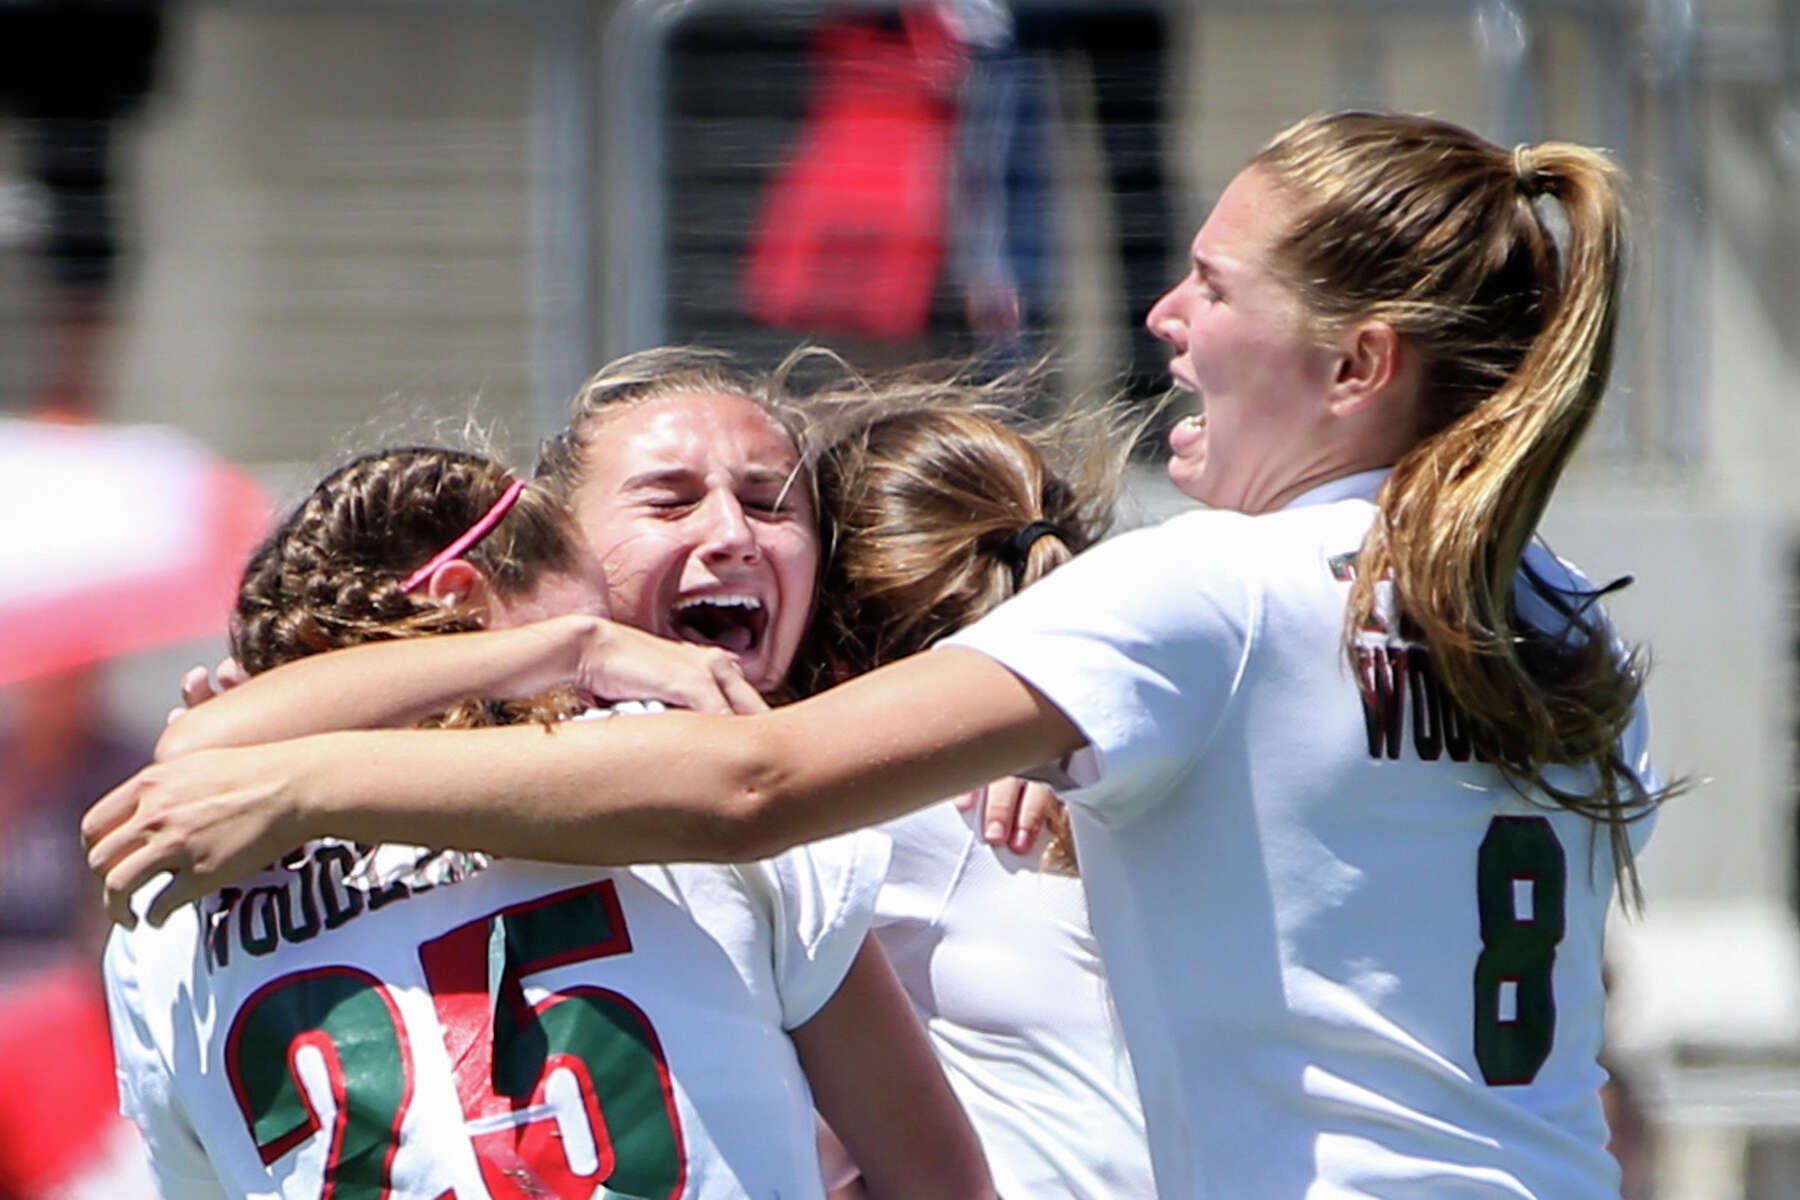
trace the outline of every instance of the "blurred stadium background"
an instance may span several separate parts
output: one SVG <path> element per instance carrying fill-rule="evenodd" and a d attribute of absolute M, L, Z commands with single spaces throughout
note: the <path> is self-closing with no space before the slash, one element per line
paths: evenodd
<path fill-rule="evenodd" d="M 1623 628 L 1654 647 L 1651 703 L 1660 765 L 1706 782 L 1669 809 L 1642 867 L 1649 913 L 1620 927 L 1615 1051 L 1650 1123 L 1643 1194 L 1670 1200 L 1800 1196 L 1800 943 L 1795 922 L 1796 571 L 1800 569 L 1800 339 L 1800 0 L 1170 1 L 1161 8 L 1169 86 L 1160 144 L 1167 175 L 1168 229 L 1148 232 L 1119 217 L 1094 104 L 1108 70 L 1136 70 L 1097 53 L 1050 58 L 1047 224 L 1059 281 L 1043 321 L 1078 384 L 1101 387 L 1129 371 L 1129 306 L 1118 244 L 1177 277 L 1188 237 L 1225 181 L 1268 135 L 1308 110 L 1356 105 L 1433 111 L 1505 142 L 1561 137 L 1610 147 L 1632 173 L 1636 225 L 1628 326 L 1614 397 L 1546 526 L 1551 543 L 1602 580 L 1630 573 L 1636 582 L 1610 602 Z M 163 5 L 160 59 L 145 103 L 119 124 L 111 186 L 123 255 L 99 319 L 88 408 L 106 421 L 174 426 L 251 473 L 280 506 L 345 449 L 474 413 L 528 458 L 536 438 L 560 425 L 565 396 L 604 357 L 661 340 L 723 342 L 768 359 L 797 338 L 749 320 L 739 281 L 762 194 L 801 122 L 808 85 L 806 43 L 821 6 L 759 0 L 198 0 Z M 0 112 L 0 415 L 34 412 L 68 372 L 64 303 L 44 257 L 50 204 L 30 165 L 30 121 Z M 89 718 L 144 746 L 155 734 L 181 668 L 221 652 L 215 635 L 109 659 Z M 71 491 L 51 485 L 3 488 L 0 538 L 69 520 Z M 43 944 L 0 941 L 0 986 L 21 987 L 46 958 Z M 0 692 L 10 776 L 33 701 L 17 683 Z M 951 347 L 926 333 L 916 340 L 854 348 L 871 362 Z M 1174 503 L 1148 466 L 1135 493 L 1140 517 Z M 1065 7 L 1100 16 L 1135 6 L 1098 0 Z M 0 808 L 0 848 L 6 840 L 23 798 Z M 116 619 L 133 621 L 133 589 L 121 586 Z"/>

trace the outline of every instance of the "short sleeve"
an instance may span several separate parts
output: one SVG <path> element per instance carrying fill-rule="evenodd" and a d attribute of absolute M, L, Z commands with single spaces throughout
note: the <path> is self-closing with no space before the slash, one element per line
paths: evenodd
<path fill-rule="evenodd" d="M 166 1197 L 191 1197 L 206 1200 L 226 1194 L 193 1128 L 179 1108 L 174 1079 L 147 1017 L 132 933 L 115 928 L 106 947 L 103 969 L 121 1112 L 136 1124 L 144 1141 L 159 1191 Z"/>
<path fill-rule="evenodd" d="M 764 892 L 773 914 L 773 958 L 784 1028 L 791 1030 L 809 1021 L 840 986 L 872 925 L 876 898 L 886 874 L 891 848 L 888 837 L 873 831 L 860 831 L 793 848 L 776 857 L 745 865 L 741 870 L 752 888 Z"/>
<path fill-rule="evenodd" d="M 970 648 L 995 659 L 1049 699 L 1079 728 L 1089 744 L 1069 762 L 1059 795 L 1108 824 L 1123 824 L 1166 792 L 1168 783 L 1204 751 L 1232 701 L 1251 647 L 1258 607 L 1242 557 L 1254 552 L 1245 517 L 1201 511 L 1122 535 L 1085 552 L 942 644 Z"/>

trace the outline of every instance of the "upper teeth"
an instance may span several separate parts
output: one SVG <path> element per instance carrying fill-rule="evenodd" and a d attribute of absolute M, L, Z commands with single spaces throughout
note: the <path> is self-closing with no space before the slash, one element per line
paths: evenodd
<path fill-rule="evenodd" d="M 715 595 L 689 598 L 678 602 L 675 607 L 677 612 L 701 605 L 707 605 L 721 607 L 739 607 L 756 611 L 762 609 L 762 603 L 757 597 L 746 595 Z"/>

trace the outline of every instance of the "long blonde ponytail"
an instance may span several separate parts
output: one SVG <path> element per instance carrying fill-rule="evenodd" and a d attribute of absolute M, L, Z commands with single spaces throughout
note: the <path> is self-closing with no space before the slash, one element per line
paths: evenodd
<path fill-rule="evenodd" d="M 1377 519 L 1359 553 L 1346 618 L 1346 640 L 1375 617 L 1376 583 L 1391 579 L 1408 636 L 1427 644 L 1435 673 L 1470 719 L 1483 753 L 1520 785 L 1608 826 L 1621 881 L 1636 882 L 1624 825 L 1667 796 L 1646 794 L 1619 748 L 1642 684 L 1639 655 L 1619 652 L 1586 595 L 1565 596 L 1520 570 L 1549 498 L 1602 400 L 1610 370 L 1622 263 L 1623 217 L 1618 171 L 1604 155 L 1576 144 L 1546 143 L 1505 151 L 1454 125 L 1419 117 L 1348 113 L 1308 119 L 1279 135 L 1254 162 L 1303 202 L 1304 214 L 1280 248 L 1282 267 L 1313 319 L 1326 325 L 1368 318 L 1384 319 L 1418 350 L 1425 365 L 1423 427 L 1415 447 L 1397 462 L 1379 493 Z M 1566 619 L 1563 628 L 1540 628 L 1520 618 L 1518 587 L 1535 587 Z M 1591 786 L 1575 791 L 1552 786 L 1546 771 L 1557 766 L 1591 767 Z M 1563 215 L 1560 239 L 1544 209 L 1552 200 Z"/>

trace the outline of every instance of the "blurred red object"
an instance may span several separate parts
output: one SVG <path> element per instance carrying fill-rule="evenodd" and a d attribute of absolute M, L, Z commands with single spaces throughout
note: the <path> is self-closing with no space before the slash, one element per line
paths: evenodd
<path fill-rule="evenodd" d="M 896 339 L 922 332 L 944 253 L 949 176 L 956 117 L 956 89 L 966 66 L 960 43 L 936 6 L 909 5 L 895 23 L 864 15 L 830 19 L 812 43 L 816 79 L 802 131 L 787 161 L 770 180 L 752 237 L 743 285 L 748 312 L 763 323 L 810 332 L 854 334 Z"/>
<path fill-rule="evenodd" d="M 167 428 L 0 419 L 0 475 L 8 492 L 0 520 L 0 686 L 171 641 L 224 631 L 244 559 L 262 536 L 270 517 L 267 496 L 253 479 L 188 436 Z"/>
<path fill-rule="evenodd" d="M 0 995 L 0 1075 L 10 1086 L 0 1090 L 0 1196 L 149 1200 L 156 1194 L 147 1155 L 136 1128 L 120 1114 L 105 996 L 97 963 L 80 961 L 49 969 Z"/>

